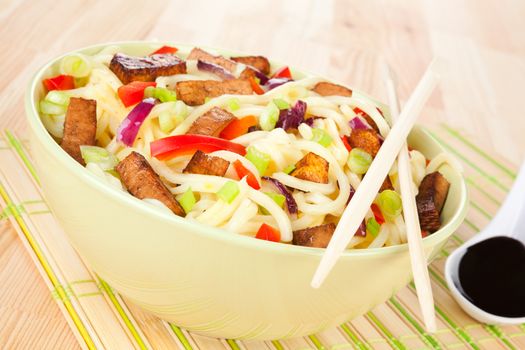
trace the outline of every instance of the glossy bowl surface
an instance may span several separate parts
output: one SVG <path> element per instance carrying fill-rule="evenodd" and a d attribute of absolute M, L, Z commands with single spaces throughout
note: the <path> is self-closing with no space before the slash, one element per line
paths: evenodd
<path fill-rule="evenodd" d="M 262 241 L 199 224 L 157 210 L 132 196 L 109 187 L 67 155 L 46 131 L 39 117 L 37 106 L 44 93 L 41 79 L 57 72 L 58 56 L 35 74 L 26 94 L 26 113 L 31 132 L 31 149 L 46 198 L 73 245 L 90 267 L 120 293 L 146 310 L 189 330 L 215 337 L 251 339 L 279 339 L 306 335 L 340 324 L 366 312 L 389 298 L 411 280 L 411 270 L 407 245 L 375 249 L 346 251 L 320 289 L 311 289 L 310 281 L 324 250 Z M 443 228 L 423 240 L 425 249 L 432 258 L 464 219 L 467 207 L 467 192 L 463 176 L 448 166 L 442 166 L 441 170 L 452 185 L 442 214 Z M 417 125 L 409 136 L 409 144 L 431 158 L 444 150 L 433 138 Z M 75 51 L 92 54 L 109 45 L 118 45 L 128 54 L 144 55 L 159 47 L 160 43 L 126 42 L 93 46 Z M 190 51 L 191 46 L 167 43 L 178 47 L 182 53 Z M 310 76 L 310 73 L 293 70 L 294 76 Z M 227 50 L 215 50 L 220 53 L 234 54 Z"/>

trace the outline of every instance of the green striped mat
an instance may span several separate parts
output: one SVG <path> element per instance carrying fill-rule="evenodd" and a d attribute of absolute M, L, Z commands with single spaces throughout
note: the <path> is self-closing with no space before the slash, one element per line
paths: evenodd
<path fill-rule="evenodd" d="M 365 314 L 336 328 L 303 338 L 268 341 L 242 341 L 230 339 L 214 339 L 195 334 L 151 316 L 127 301 L 85 266 L 68 243 L 63 233 L 48 208 L 40 189 L 40 183 L 23 139 L 6 129 L 0 138 L 0 220 L 10 220 L 30 253 L 50 290 L 50 296 L 55 298 L 83 348 L 140 349 L 319 349 L 525 349 L 525 325 L 511 326 L 488 326 L 477 323 L 463 312 L 449 294 L 443 275 L 445 259 L 453 250 L 486 225 L 497 210 L 516 176 L 516 166 L 485 151 L 459 131 L 447 125 L 441 125 L 430 130 L 433 136 L 463 163 L 471 197 L 470 210 L 465 221 L 445 246 L 440 255 L 429 268 L 435 297 L 438 332 L 429 335 L 424 330 L 413 283 L 406 287 L 385 303 Z M 72 257 L 78 260 L 78 266 L 66 266 Z"/>

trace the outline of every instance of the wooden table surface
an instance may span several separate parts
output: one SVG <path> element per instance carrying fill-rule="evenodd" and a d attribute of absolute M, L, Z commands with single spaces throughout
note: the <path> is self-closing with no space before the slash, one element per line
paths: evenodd
<path fill-rule="evenodd" d="M 451 0 L 347 1 L 340 0 L 252 1 L 178 1 L 156 0 L 81 1 L 63 0 L 48 1 L 0 0 L 0 128 L 11 128 L 23 136 L 25 129 L 23 96 L 27 83 L 38 67 L 53 57 L 69 50 L 100 42 L 148 39 L 224 47 L 266 55 L 299 67 L 336 79 L 381 98 L 383 93 L 379 66 L 385 58 L 398 75 L 400 97 L 406 98 L 433 56 L 438 56 L 448 65 L 439 92 L 434 95 L 421 119 L 426 124 L 448 122 L 490 150 L 517 164 L 522 161 L 525 151 L 525 120 L 521 106 L 525 93 L 525 1 L 455 1 Z M 0 348 L 37 349 L 77 349 L 78 344 L 30 258 L 8 221 L 0 219 Z"/>

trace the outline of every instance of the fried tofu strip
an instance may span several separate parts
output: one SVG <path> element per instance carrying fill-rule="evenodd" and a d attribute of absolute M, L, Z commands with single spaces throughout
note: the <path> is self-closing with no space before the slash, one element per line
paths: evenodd
<path fill-rule="evenodd" d="M 352 90 L 337 84 L 326 82 L 321 82 L 316 84 L 312 90 L 322 96 L 332 96 L 336 95 L 340 96 L 351 97 L 352 95 Z"/>
<path fill-rule="evenodd" d="M 213 107 L 213 108 L 196 119 L 192 124 L 186 133 L 189 134 L 197 134 L 218 137 L 223 129 L 234 120 L 237 118 L 234 115 L 223 109 L 218 107 Z"/>
<path fill-rule="evenodd" d="M 249 81 L 240 79 L 234 79 L 223 81 L 207 80 L 201 80 L 179 81 L 176 85 L 177 98 L 181 100 L 187 104 L 192 106 L 201 105 L 205 103 L 206 98 L 211 98 L 227 94 L 248 95 L 253 93 L 252 87 Z"/>
<path fill-rule="evenodd" d="M 418 194 L 416 197 L 416 201 L 421 229 L 426 231 L 433 232 L 437 231 L 441 227 L 440 215 L 447 196 L 450 184 L 449 183 L 442 174 L 436 171 L 425 176 L 420 185 Z"/>
<path fill-rule="evenodd" d="M 65 117 L 63 138 L 61 142 L 61 146 L 70 156 L 83 165 L 86 164 L 81 156 L 80 145 L 95 145 L 96 141 L 96 130 L 97 126 L 96 107 L 97 104 L 95 100 L 71 97 L 69 105 Z"/>
<path fill-rule="evenodd" d="M 134 196 L 140 199 L 150 198 L 160 201 L 174 213 L 180 216 L 185 216 L 185 212 L 175 198 L 152 168 L 146 159 L 140 154 L 136 152 L 131 152 L 126 158 L 119 162 L 115 169 L 119 175 L 126 189 Z"/>
<path fill-rule="evenodd" d="M 267 58 L 263 56 L 240 56 L 238 57 L 231 57 L 231 60 L 235 61 L 235 62 L 244 64 L 255 68 L 267 76 L 270 72 L 270 64 Z"/>
<path fill-rule="evenodd" d="M 381 146 L 381 142 L 378 134 L 372 129 L 353 129 L 348 139 L 349 143 L 352 148 L 358 148 L 362 149 L 368 153 L 373 157 L 375 157 Z"/>
<path fill-rule="evenodd" d="M 219 157 L 211 156 L 206 155 L 203 151 L 197 150 L 183 171 L 183 173 L 187 173 L 220 176 L 224 176 L 230 164 L 231 163 Z"/>
<path fill-rule="evenodd" d="M 123 84 L 127 84 L 133 81 L 153 81 L 159 76 L 167 76 L 186 73 L 186 63 L 176 56 L 172 54 L 157 54 L 146 57 L 135 57 L 126 55 L 121 53 L 116 53 L 112 59 L 109 67 L 113 72 L 121 81 Z"/>
<path fill-rule="evenodd" d="M 220 66 L 231 73 L 235 73 L 237 65 L 236 62 L 219 55 L 213 55 L 199 48 L 193 48 L 189 55 L 188 54 L 187 60 L 199 60 L 215 64 Z"/>
<path fill-rule="evenodd" d="M 304 180 L 311 181 L 319 183 L 328 183 L 328 177 L 329 163 L 323 158 L 315 154 L 316 153 L 309 152 L 300 160 L 295 164 L 296 169 L 292 171 L 290 175 Z"/>
<path fill-rule="evenodd" d="M 321 225 L 300 230 L 293 232 L 293 237 L 292 244 L 297 245 L 311 247 L 326 248 L 335 230 L 336 226 L 334 223 L 329 223 Z"/>

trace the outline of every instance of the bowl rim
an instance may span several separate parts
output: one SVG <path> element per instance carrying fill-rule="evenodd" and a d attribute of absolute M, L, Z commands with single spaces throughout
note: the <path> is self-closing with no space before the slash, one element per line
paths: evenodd
<path fill-rule="evenodd" d="M 29 82 L 24 99 L 26 119 L 34 135 L 52 156 L 78 178 L 88 185 L 129 208 L 148 215 L 154 219 L 163 221 L 171 225 L 175 225 L 189 231 L 193 234 L 198 234 L 207 238 L 238 245 L 253 249 L 291 255 L 308 255 L 321 258 L 326 249 L 271 242 L 229 232 L 223 229 L 196 222 L 190 221 L 182 217 L 161 211 L 128 193 L 112 188 L 88 171 L 67 154 L 52 137 L 46 129 L 41 120 L 36 103 L 34 103 L 33 98 L 45 72 L 58 61 L 69 54 L 104 48 L 110 46 L 155 46 L 170 45 L 186 49 L 198 46 L 165 41 L 118 41 L 91 45 L 69 51 L 51 59 L 40 68 L 33 76 Z M 459 208 L 450 219 L 448 223 L 432 234 L 423 239 L 424 246 L 434 246 L 446 236 L 451 234 L 458 227 L 465 217 L 467 211 L 468 193 L 464 177 L 459 173 L 460 182 L 459 187 L 460 195 Z M 378 248 L 356 249 L 346 249 L 339 258 L 344 259 L 352 257 L 364 257 L 382 255 L 392 255 L 407 250 L 409 246 L 405 243 L 398 245 Z M 241 51 L 213 47 L 206 45 L 197 45 L 202 48 L 222 53 L 247 54 Z M 444 148 L 421 126 L 417 124 L 413 129 L 419 129 L 444 152 Z M 302 73 L 307 77 L 311 76 L 324 77 L 305 70 L 289 67 L 294 71 Z M 273 62 L 283 64 L 278 61 L 269 60 Z"/>

